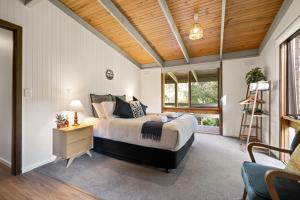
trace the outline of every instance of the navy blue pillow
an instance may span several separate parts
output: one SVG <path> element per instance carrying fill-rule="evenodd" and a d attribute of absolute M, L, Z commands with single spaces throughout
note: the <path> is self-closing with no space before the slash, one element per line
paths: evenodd
<path fill-rule="evenodd" d="M 146 109 L 149 107 L 145 105 L 140 102 L 142 108 L 145 115 L 146 115 Z M 133 101 L 140 101 L 135 97 L 133 96 Z"/>
<path fill-rule="evenodd" d="M 118 97 L 116 97 L 116 104 L 115 109 L 113 113 L 115 115 L 117 115 L 122 118 L 133 118 L 133 114 L 129 103 L 125 101 Z"/>

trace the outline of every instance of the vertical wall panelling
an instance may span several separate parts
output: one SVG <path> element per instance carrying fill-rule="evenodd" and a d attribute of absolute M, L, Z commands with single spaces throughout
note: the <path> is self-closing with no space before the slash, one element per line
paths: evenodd
<path fill-rule="evenodd" d="M 0 18 L 14 23 L 23 27 L 23 87 L 32 91 L 32 96 L 27 97 L 23 97 L 23 172 L 31 169 L 53 160 L 52 151 L 52 128 L 55 126 L 54 121 L 55 114 L 65 110 L 67 105 L 71 99 L 76 98 L 81 99 L 85 108 L 85 112 L 80 115 L 81 119 L 91 115 L 89 93 L 97 93 L 102 94 L 106 93 L 125 94 L 140 96 L 139 92 L 140 70 L 128 60 L 112 49 L 91 33 L 48 1 L 42 1 L 31 8 L 25 7 L 22 0 L 0 0 Z M 115 78 L 111 81 L 106 80 L 104 73 L 109 66 L 114 70 L 116 74 Z"/>

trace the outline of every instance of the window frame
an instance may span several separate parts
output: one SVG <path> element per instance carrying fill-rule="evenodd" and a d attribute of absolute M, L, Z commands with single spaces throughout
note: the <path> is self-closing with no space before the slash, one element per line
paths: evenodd
<path fill-rule="evenodd" d="M 296 37 L 300 35 L 300 29 L 299 29 L 287 39 L 283 42 L 280 45 L 279 51 L 280 59 L 280 68 L 279 83 L 280 81 L 279 94 L 280 98 L 279 101 L 280 105 L 279 109 L 280 117 L 279 122 L 280 120 L 280 130 L 279 139 L 280 147 L 286 149 L 290 148 L 289 147 L 289 132 L 288 130 L 291 126 L 291 128 L 295 128 L 296 130 L 300 130 L 300 121 L 295 120 L 287 115 L 288 105 L 288 71 L 288 43 L 294 39 Z M 289 159 L 289 155 L 285 153 L 280 153 L 279 157 L 283 162 L 287 162 Z"/>
<path fill-rule="evenodd" d="M 221 92 L 220 90 L 222 89 L 220 79 L 220 69 L 219 67 L 217 72 L 218 92 L 218 100 L 216 104 L 216 106 L 205 106 L 208 104 L 203 104 L 204 106 L 194 107 L 191 106 L 191 78 L 192 74 L 190 69 L 188 72 L 188 106 L 186 107 L 178 107 L 178 87 L 176 82 L 175 85 L 175 89 L 176 87 L 175 94 L 175 107 L 165 106 L 164 92 L 165 78 L 165 76 L 163 72 L 161 75 L 161 108 L 162 112 L 178 112 L 197 113 L 216 114 L 220 114 L 220 96 Z"/>

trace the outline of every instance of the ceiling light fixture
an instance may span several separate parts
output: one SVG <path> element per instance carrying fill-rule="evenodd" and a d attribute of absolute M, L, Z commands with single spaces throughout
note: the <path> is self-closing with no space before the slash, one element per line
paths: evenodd
<path fill-rule="evenodd" d="M 193 26 L 190 31 L 189 35 L 189 39 L 192 40 L 197 40 L 203 38 L 203 28 L 200 26 L 199 21 L 199 15 L 200 14 L 196 13 L 194 15 L 194 22 Z"/>

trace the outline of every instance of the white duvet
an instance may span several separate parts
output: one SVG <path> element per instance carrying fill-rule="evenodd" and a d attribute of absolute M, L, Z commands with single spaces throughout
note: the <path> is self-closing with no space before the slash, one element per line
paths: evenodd
<path fill-rule="evenodd" d="M 164 124 L 160 141 L 155 141 L 151 139 L 143 139 L 141 133 L 142 126 L 144 122 L 153 120 L 154 115 L 148 115 L 138 118 L 125 119 L 119 118 L 89 118 L 84 122 L 94 124 L 94 136 L 128 143 L 143 146 L 176 151 L 182 147 L 196 130 L 197 122 L 196 118 L 192 115 L 188 114 L 185 114 L 171 121 Z"/>

